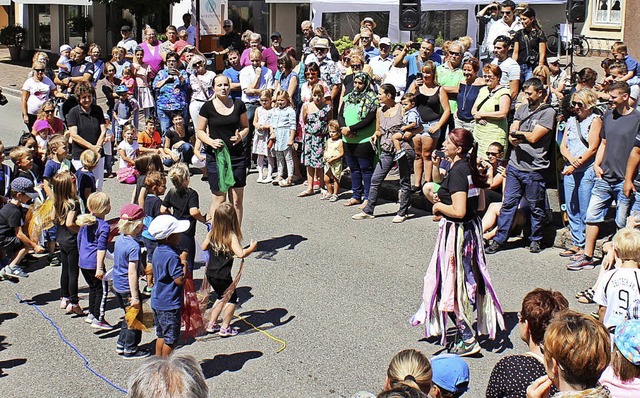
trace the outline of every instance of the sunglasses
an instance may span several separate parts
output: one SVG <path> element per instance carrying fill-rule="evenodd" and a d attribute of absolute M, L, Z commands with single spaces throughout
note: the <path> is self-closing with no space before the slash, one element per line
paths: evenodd
<path fill-rule="evenodd" d="M 46 70 L 42 69 L 34 69 L 35 72 L 43 72 Z"/>
<path fill-rule="evenodd" d="M 361 40 L 370 40 L 371 38 L 372 37 L 366 36 L 361 36 Z"/>
<path fill-rule="evenodd" d="M 354 69 L 360 69 L 362 68 L 362 64 L 350 64 L 351 68 Z"/>
<path fill-rule="evenodd" d="M 185 52 L 194 53 L 195 53 L 196 49 L 195 51 L 195 48 L 188 48 L 184 50 Z"/>
<path fill-rule="evenodd" d="M 459 56 L 462 54 L 459 52 L 449 52 L 449 55 L 454 56 Z"/>
<path fill-rule="evenodd" d="M 44 110 L 44 113 L 47 114 L 53 114 L 54 112 L 54 110 L 52 109 L 50 110 Z"/>
<path fill-rule="evenodd" d="M 230 28 L 233 26 L 229 25 L 223 25 L 223 28 Z"/>
<path fill-rule="evenodd" d="M 488 152 L 487 150 L 486 154 L 489 158 L 491 156 L 498 157 L 498 155 L 502 152 Z"/>
<path fill-rule="evenodd" d="M 194 64 L 194 67 L 198 68 L 204 65 L 203 64 L 202 62 L 201 62 L 197 62 L 199 63 Z"/>
<path fill-rule="evenodd" d="M 314 51 L 317 52 L 326 52 L 329 50 L 325 48 L 314 48 Z"/>
<path fill-rule="evenodd" d="M 578 102 L 574 101 L 572 102 L 571 103 L 571 104 L 573 107 L 582 108 L 584 107 L 584 104 L 582 102 Z"/>
<path fill-rule="evenodd" d="M 501 14 L 504 15 L 509 15 L 513 13 L 510 11 L 502 11 Z"/>

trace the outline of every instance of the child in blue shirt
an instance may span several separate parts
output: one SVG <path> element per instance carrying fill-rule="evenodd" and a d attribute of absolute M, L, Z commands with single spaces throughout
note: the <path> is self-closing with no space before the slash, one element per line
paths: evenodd
<path fill-rule="evenodd" d="M 156 356 L 168 357 L 174 349 L 179 337 L 181 324 L 182 289 L 188 269 L 188 263 L 184 255 L 181 259 L 181 252 L 178 248 L 180 243 L 180 234 L 190 229 L 190 222 L 186 220 L 179 220 L 170 215 L 160 215 L 153 220 L 149 226 L 148 232 L 158 243 L 152 262 L 155 282 L 151 298 L 151 306 L 153 310 L 157 336 L 156 345 Z"/>
<path fill-rule="evenodd" d="M 137 101 L 129 96 L 128 90 L 125 85 L 118 85 L 115 90 L 118 98 L 115 102 L 113 112 L 113 129 L 115 133 L 116 146 L 123 140 L 123 129 L 125 125 L 130 124 L 135 126 L 137 131 L 138 123 L 138 119 L 139 105 Z"/>
<path fill-rule="evenodd" d="M 627 47 L 625 43 L 618 41 L 612 45 L 611 53 L 616 61 L 624 61 L 627 67 L 628 73 L 618 80 L 624 81 L 630 86 L 640 84 L 640 65 L 637 60 L 630 56 L 627 51 Z"/>
<path fill-rule="evenodd" d="M 146 216 L 144 222 L 145 227 L 140 238 L 146 250 L 146 263 L 145 272 L 147 286 L 143 289 L 145 294 L 150 294 L 153 286 L 153 269 L 152 265 L 153 255 L 157 246 L 157 242 L 149 233 L 147 229 L 155 217 L 159 216 L 161 212 L 162 199 L 158 196 L 164 195 L 166 188 L 166 178 L 160 171 L 151 171 L 146 176 L 144 180 L 144 186 L 146 189 L 146 195 L 142 206 L 145 211 Z"/>
<path fill-rule="evenodd" d="M 138 269 L 141 248 L 136 239 L 143 229 L 144 210 L 139 206 L 132 204 L 128 204 L 123 206 L 120 212 L 120 220 L 118 225 L 121 235 L 117 238 L 114 248 L 113 283 L 113 289 L 122 309 L 126 312 L 128 307 L 132 307 L 141 311 L 140 293 L 138 284 L 139 274 Z M 135 359 L 147 357 L 149 353 L 138 348 L 142 337 L 142 331 L 128 327 L 126 320 L 123 320 L 115 351 L 126 359 Z"/>
<path fill-rule="evenodd" d="M 83 212 L 86 208 L 89 195 L 97 190 L 96 183 L 96 178 L 92 171 L 96 166 L 100 158 L 99 154 L 91 149 L 87 149 L 81 153 L 80 158 L 83 167 L 76 172 L 76 179 L 78 196 L 81 201 Z"/>

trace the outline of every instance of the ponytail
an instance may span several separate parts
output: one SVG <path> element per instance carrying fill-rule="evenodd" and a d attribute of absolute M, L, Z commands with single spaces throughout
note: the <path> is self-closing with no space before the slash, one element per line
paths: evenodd
<path fill-rule="evenodd" d="M 471 175 L 473 183 L 477 188 L 489 188 L 488 177 L 485 173 L 481 173 L 478 167 L 477 162 L 478 142 L 474 140 L 471 150 L 469 153 L 469 160 L 471 171 Z"/>
<path fill-rule="evenodd" d="M 95 224 L 97 222 L 97 218 L 92 214 L 82 214 L 78 216 L 76 220 L 76 224 L 80 227 L 91 225 Z"/>

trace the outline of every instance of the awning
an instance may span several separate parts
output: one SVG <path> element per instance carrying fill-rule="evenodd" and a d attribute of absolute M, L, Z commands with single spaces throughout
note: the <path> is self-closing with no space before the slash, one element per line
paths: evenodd
<path fill-rule="evenodd" d="M 265 3 L 270 4 L 308 4 L 312 1 L 308 0 L 265 0 Z"/>
<path fill-rule="evenodd" d="M 67 5 L 86 6 L 91 5 L 91 0 L 14 0 L 14 2 L 18 4 L 31 5 L 43 4 L 54 5 Z"/>
<path fill-rule="evenodd" d="M 0 6 L 7 6 L 11 5 L 11 0 L 0 0 Z"/>

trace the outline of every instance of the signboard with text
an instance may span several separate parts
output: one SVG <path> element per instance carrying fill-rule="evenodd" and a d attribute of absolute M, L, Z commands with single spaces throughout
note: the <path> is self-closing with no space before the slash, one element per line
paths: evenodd
<path fill-rule="evenodd" d="M 200 0 L 200 36 L 209 35 L 223 35 L 222 24 L 227 17 L 228 8 L 227 5 L 227 0 Z"/>

